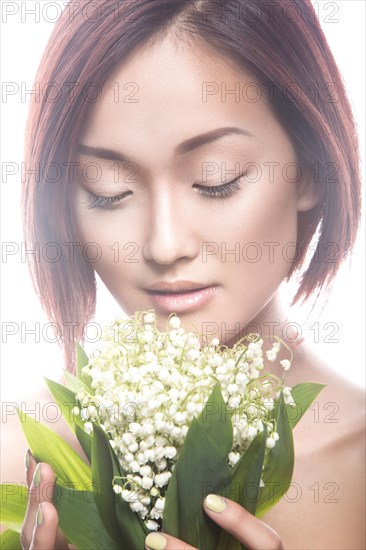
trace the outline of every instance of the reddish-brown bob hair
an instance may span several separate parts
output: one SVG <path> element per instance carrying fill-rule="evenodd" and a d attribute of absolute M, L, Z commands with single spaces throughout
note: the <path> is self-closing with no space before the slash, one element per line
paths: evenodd
<path fill-rule="evenodd" d="M 28 175 L 23 188 L 22 203 L 25 239 L 29 246 L 37 242 L 41 248 L 47 243 L 55 243 L 64 248 L 64 253 L 56 262 L 30 259 L 30 269 L 35 288 L 50 320 L 61 328 L 67 368 L 72 368 L 74 359 L 74 337 L 82 340 L 83 328 L 94 314 L 96 294 L 94 267 L 82 256 L 80 247 L 73 247 L 74 254 L 70 259 L 70 243 L 80 242 L 70 194 L 70 167 L 77 142 L 94 104 L 90 90 L 103 86 L 111 72 L 136 48 L 169 32 L 197 46 L 204 44 L 255 77 L 263 86 L 273 92 L 273 109 L 292 141 L 301 165 L 315 168 L 323 196 L 316 208 L 298 215 L 300 253 L 293 264 L 289 276 L 304 263 L 305 253 L 317 227 L 319 232 L 317 247 L 311 260 L 302 274 L 294 301 L 309 298 L 313 293 L 329 286 L 340 264 L 354 244 L 360 216 L 360 167 L 357 136 L 352 112 L 341 77 L 310 0 L 255 0 L 118 0 L 84 0 L 66 7 L 54 29 L 42 59 L 36 79 L 42 93 L 41 98 L 31 103 L 27 129 L 25 163 L 28 170 L 36 167 L 38 177 Z M 329 261 L 329 242 L 338 254 Z"/>

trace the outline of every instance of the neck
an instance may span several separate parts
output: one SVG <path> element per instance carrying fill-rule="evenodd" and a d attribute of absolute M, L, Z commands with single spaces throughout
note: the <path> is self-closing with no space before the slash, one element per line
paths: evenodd
<path fill-rule="evenodd" d="M 231 347 L 242 337 L 249 333 L 259 333 L 265 342 L 272 343 L 275 341 L 275 336 L 281 338 L 288 346 L 294 346 L 299 343 L 302 337 L 302 328 L 300 324 L 290 319 L 289 313 L 282 300 L 279 293 L 276 293 L 264 308 L 249 322 L 248 322 L 240 332 L 225 343 L 229 347 Z"/>
<path fill-rule="evenodd" d="M 304 362 L 306 352 L 304 348 L 303 328 L 300 323 L 291 318 L 288 309 L 284 304 L 278 291 L 267 305 L 263 308 L 255 318 L 246 325 L 242 331 L 225 343 L 230 348 L 244 336 L 250 333 L 258 333 L 264 341 L 263 350 L 267 351 L 278 338 L 282 339 L 283 344 L 275 362 L 270 362 L 265 359 L 264 365 L 264 369 L 282 378 L 283 369 L 279 362 L 283 359 L 292 359 L 292 366 L 286 374 L 286 379 L 287 383 L 292 384 L 294 377 L 301 376 L 300 367 Z"/>

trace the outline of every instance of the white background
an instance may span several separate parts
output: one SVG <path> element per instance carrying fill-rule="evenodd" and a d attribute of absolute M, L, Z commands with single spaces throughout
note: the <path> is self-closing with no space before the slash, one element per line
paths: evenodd
<path fill-rule="evenodd" d="M 51 333 L 42 336 L 42 328 L 48 322 L 34 293 L 25 263 L 18 253 L 1 259 L 2 275 L 1 303 L 2 307 L 2 343 L 1 384 L 2 400 L 16 399 L 24 390 L 35 389 L 43 384 L 41 374 L 59 379 L 63 363 L 62 353 L 57 344 L 49 342 Z M 320 315 L 316 313 L 306 322 L 307 313 L 303 308 L 298 317 L 304 321 L 304 329 L 316 346 L 318 353 L 326 357 L 329 363 L 359 384 L 365 385 L 364 365 L 364 344 L 365 334 L 364 311 L 364 232 L 362 227 L 350 270 L 348 264 L 342 268 L 328 304 Z M 2 2 L 1 62 L 2 82 L 31 90 L 40 58 L 58 13 L 65 2 L 29 1 Z M 358 124 L 362 151 L 364 151 L 365 89 L 364 69 L 365 65 L 365 0 L 339 0 L 335 2 L 314 2 L 324 31 L 344 78 Z M 2 122 L 1 126 L 2 164 L 13 162 L 19 165 L 22 160 L 24 131 L 29 95 L 23 98 L 20 92 L 1 100 Z M 17 247 L 23 241 L 19 207 L 20 187 L 20 173 L 6 177 L 2 172 L 2 188 L 1 227 L 3 243 L 14 243 Z M 121 311 L 99 281 L 98 300 L 96 320 L 111 319 Z M 39 334 L 26 334 L 25 328 L 34 327 Z M 33 8 L 39 12 L 40 17 L 31 14 L 25 11 Z M 333 327 L 339 327 L 336 333 L 331 335 Z M 14 15 L 6 14 L 14 10 L 19 10 Z M 9 334 L 9 330 L 14 330 L 14 335 Z M 47 3 L 47 11 L 42 11 Z"/>

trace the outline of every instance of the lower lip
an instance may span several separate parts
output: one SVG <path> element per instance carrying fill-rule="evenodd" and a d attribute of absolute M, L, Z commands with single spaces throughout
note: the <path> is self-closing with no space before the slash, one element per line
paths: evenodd
<path fill-rule="evenodd" d="M 217 286 L 211 286 L 202 289 L 179 294 L 175 293 L 169 294 L 157 294 L 150 291 L 148 293 L 154 305 L 155 309 L 159 310 L 164 313 L 171 313 L 173 312 L 180 313 L 188 311 L 194 311 L 204 306 L 213 298 L 217 291 Z"/>

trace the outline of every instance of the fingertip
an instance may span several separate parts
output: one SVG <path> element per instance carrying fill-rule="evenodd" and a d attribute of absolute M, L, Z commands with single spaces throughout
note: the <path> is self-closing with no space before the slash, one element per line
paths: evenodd
<path fill-rule="evenodd" d="M 149 533 L 145 539 L 145 546 L 146 550 L 163 550 L 167 547 L 168 541 L 165 536 L 164 536 L 160 533 L 155 532 L 153 533 Z"/>
<path fill-rule="evenodd" d="M 36 527 L 40 527 L 44 525 L 57 527 L 59 518 L 58 513 L 54 505 L 51 502 L 45 501 L 40 503 L 37 510 L 36 521 Z"/>
<path fill-rule="evenodd" d="M 36 488 L 41 484 L 47 486 L 51 484 L 54 485 L 56 477 L 54 472 L 52 468 L 48 463 L 40 462 L 41 463 L 36 463 L 36 467 L 33 473 L 32 483 L 32 487 Z"/>
<path fill-rule="evenodd" d="M 51 516 L 58 520 L 58 513 L 56 508 L 55 505 L 51 502 L 44 501 L 42 504 L 43 508 L 43 510 L 49 515 L 53 515 Z"/>
<path fill-rule="evenodd" d="M 203 501 L 205 509 L 211 512 L 218 513 L 222 513 L 227 507 L 227 502 L 226 498 L 222 497 L 222 496 L 214 494 L 208 494 Z"/>
<path fill-rule="evenodd" d="M 42 464 L 38 463 L 34 471 L 32 482 L 32 486 L 36 487 L 40 484 L 41 478 L 41 465 Z"/>
<path fill-rule="evenodd" d="M 37 466 L 37 462 L 33 455 L 32 454 L 30 448 L 28 448 L 25 454 L 24 460 L 25 464 L 26 475 L 26 479 L 28 487 L 30 487 L 32 483 L 34 472 Z"/>
<path fill-rule="evenodd" d="M 204 501 L 204 509 L 213 521 L 234 537 L 247 548 L 270 548 L 283 550 L 283 546 L 279 535 L 269 526 L 257 518 L 237 502 L 223 497 L 219 495 L 207 495 Z"/>
<path fill-rule="evenodd" d="M 51 503 L 47 502 L 41 502 L 37 509 L 33 534 L 32 539 L 31 548 L 37 548 L 37 550 L 48 550 L 55 547 L 55 543 L 57 535 L 58 523 L 58 516 L 57 511 Z"/>
<path fill-rule="evenodd" d="M 57 478 L 52 468 L 48 463 L 43 462 L 39 463 L 39 464 L 42 469 L 42 478 L 47 478 L 48 480 Z"/>
<path fill-rule="evenodd" d="M 43 522 L 43 514 L 42 503 L 40 503 L 38 507 L 37 513 L 36 516 L 36 524 L 37 528 L 41 526 Z"/>
<path fill-rule="evenodd" d="M 176 538 L 166 534 L 167 533 L 157 532 L 153 532 L 149 533 L 145 539 L 145 549 L 148 550 L 196 550 L 198 549 L 185 542 Z"/>
<path fill-rule="evenodd" d="M 26 451 L 24 460 L 25 464 L 26 471 L 28 471 L 30 467 L 31 463 L 31 452 L 29 447 Z"/>

